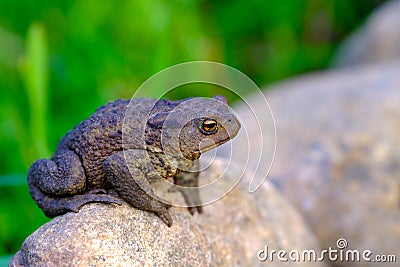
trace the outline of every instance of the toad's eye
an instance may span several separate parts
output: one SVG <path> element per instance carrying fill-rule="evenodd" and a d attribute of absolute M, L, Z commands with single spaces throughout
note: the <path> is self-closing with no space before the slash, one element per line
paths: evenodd
<path fill-rule="evenodd" d="M 202 120 L 200 123 L 200 130 L 205 134 L 211 134 L 215 133 L 218 129 L 217 125 L 217 121 L 214 119 L 209 118 Z"/>

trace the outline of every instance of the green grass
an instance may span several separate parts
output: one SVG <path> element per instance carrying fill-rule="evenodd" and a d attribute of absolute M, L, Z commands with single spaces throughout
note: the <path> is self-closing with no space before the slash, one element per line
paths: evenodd
<path fill-rule="evenodd" d="M 20 65 L 20 70 L 22 79 L 25 85 L 28 99 L 29 113 L 29 119 L 30 123 L 28 128 L 29 132 L 28 138 L 32 141 L 30 148 L 32 148 L 34 156 L 47 157 L 50 155 L 48 147 L 47 132 L 46 115 L 48 108 L 48 74 L 49 70 L 48 61 L 47 40 L 44 25 L 33 22 L 28 31 L 25 47 L 26 49 L 26 53 Z"/>

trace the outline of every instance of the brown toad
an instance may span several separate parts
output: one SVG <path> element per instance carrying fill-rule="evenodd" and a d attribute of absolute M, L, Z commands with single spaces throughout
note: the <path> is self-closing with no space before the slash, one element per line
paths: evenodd
<path fill-rule="evenodd" d="M 190 167 L 196 167 L 201 153 L 228 141 L 236 135 L 240 128 L 239 122 L 229 111 L 226 99 L 220 95 L 210 99 L 200 98 L 190 98 L 178 101 L 147 99 L 116 100 L 99 108 L 87 119 L 83 121 L 66 134 L 59 143 L 55 153 L 50 160 L 41 159 L 33 163 L 28 172 L 28 182 L 31 195 L 37 204 L 49 218 L 71 211 L 78 212 L 83 205 L 90 202 L 97 202 L 121 204 L 121 198 L 131 205 L 139 209 L 153 211 L 171 227 L 172 219 L 167 210 L 169 205 L 161 202 L 152 196 L 152 183 L 162 178 L 173 179 L 175 184 L 185 187 L 196 187 L 198 183 L 198 172 L 189 171 Z M 197 189 L 189 193 L 181 190 L 190 212 L 201 211 L 201 203 Z"/>

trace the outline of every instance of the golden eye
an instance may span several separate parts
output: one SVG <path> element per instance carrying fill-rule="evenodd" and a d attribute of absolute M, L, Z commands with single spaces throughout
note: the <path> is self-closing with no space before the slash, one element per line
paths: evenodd
<path fill-rule="evenodd" d="M 211 134 L 215 133 L 218 129 L 217 125 L 217 121 L 214 119 L 208 118 L 202 121 L 201 120 L 200 127 L 201 131 L 205 134 Z"/>

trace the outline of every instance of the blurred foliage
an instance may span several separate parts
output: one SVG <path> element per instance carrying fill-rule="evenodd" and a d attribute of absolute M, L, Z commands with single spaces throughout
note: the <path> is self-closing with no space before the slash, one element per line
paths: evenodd
<path fill-rule="evenodd" d="M 39 157 L 48 157 L 66 131 L 91 114 L 96 108 L 109 100 L 122 97 L 129 99 L 139 85 L 156 72 L 174 64 L 195 60 L 210 60 L 228 64 L 244 72 L 260 86 L 293 75 L 308 71 L 321 69 L 327 66 L 339 42 L 364 20 L 369 12 L 382 1 L 372 0 L 343 0 L 327 1 L 319 0 L 267 1 L 261 0 L 239 1 L 215 1 L 189 0 L 173 1 L 153 0 L 149 1 L 73 0 L 54 1 L 0 0 L 0 106 L 0 156 L 2 161 L 0 171 L 0 254 L 15 253 L 19 248 L 24 238 L 47 220 L 31 200 L 27 190 L 25 174 L 30 164 Z M 209 96 L 219 93 L 220 87 L 191 86 L 171 95 L 176 99 L 198 94 Z M 158 97 L 157 92 L 149 92 L 149 97 Z"/>

